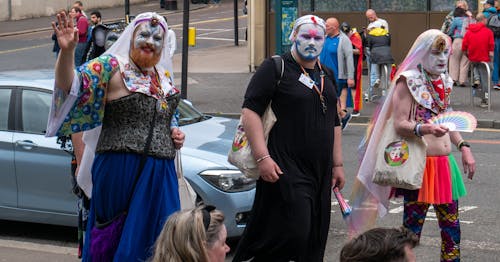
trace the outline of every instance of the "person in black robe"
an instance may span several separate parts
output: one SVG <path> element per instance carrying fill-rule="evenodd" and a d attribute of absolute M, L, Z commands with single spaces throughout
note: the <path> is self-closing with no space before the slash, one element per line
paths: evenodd
<path fill-rule="evenodd" d="M 345 182 L 341 146 L 341 130 L 337 108 L 337 99 L 332 71 L 319 63 L 318 57 L 321 52 L 325 37 L 325 25 L 323 20 L 316 16 L 308 15 L 297 19 L 290 39 L 293 43 L 291 52 L 283 54 L 284 71 L 281 75 L 274 59 L 268 59 L 263 62 L 249 83 L 245 96 L 242 113 L 243 125 L 259 168 L 260 177 L 257 183 L 255 198 L 250 218 L 232 261 L 322 261 L 330 223 L 331 195 L 332 186 L 343 187 Z M 278 120 L 270 131 L 267 147 L 264 138 L 261 117 L 271 100 L 271 107 Z"/>

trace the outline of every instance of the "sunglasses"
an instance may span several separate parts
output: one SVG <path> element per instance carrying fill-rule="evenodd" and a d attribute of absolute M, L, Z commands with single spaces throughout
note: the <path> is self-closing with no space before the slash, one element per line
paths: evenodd
<path fill-rule="evenodd" d="M 202 208 L 203 219 L 203 224 L 206 232 L 208 230 L 210 223 L 211 219 L 210 212 L 216 209 L 216 207 L 211 205 L 207 205 Z"/>

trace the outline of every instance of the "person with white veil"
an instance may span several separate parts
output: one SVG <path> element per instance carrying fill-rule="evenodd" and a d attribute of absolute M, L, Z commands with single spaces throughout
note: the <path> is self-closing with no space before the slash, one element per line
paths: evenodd
<path fill-rule="evenodd" d="M 47 136 L 71 134 L 84 131 L 85 152 L 79 171 L 79 184 L 88 196 L 92 198 L 83 253 L 83 261 L 146 261 L 150 256 L 152 247 L 168 216 L 180 209 L 177 179 L 174 163 L 175 151 L 183 146 L 185 135 L 178 127 L 176 111 L 181 92 L 173 86 L 172 65 L 167 44 L 166 33 L 168 27 L 163 17 L 153 12 L 141 13 L 128 25 L 115 44 L 102 55 L 73 70 L 73 54 L 78 38 L 78 31 L 65 15 L 58 15 L 58 25 L 52 24 L 62 50 L 55 65 L 55 85 L 47 132 Z"/>
<path fill-rule="evenodd" d="M 382 218 L 387 212 L 391 193 L 404 197 L 404 207 L 403 226 L 412 230 L 419 238 L 429 205 L 433 204 L 436 211 L 442 238 L 441 261 L 460 261 L 460 226 L 458 218 L 458 199 L 466 194 L 460 170 L 451 152 L 451 145 L 454 144 L 461 153 L 464 171 L 471 180 L 475 172 L 475 161 L 468 144 L 457 131 L 451 131 L 444 125 L 432 124 L 428 122 L 430 118 L 450 110 L 450 96 L 453 86 L 453 81 L 446 71 L 448 58 L 451 51 L 451 39 L 439 30 L 430 29 L 424 32 L 418 37 L 397 72 L 387 97 L 381 108 L 373 117 L 366 136 L 360 147 L 361 162 L 351 198 L 352 213 L 347 219 L 351 235 L 356 235 L 374 226 L 378 214 Z M 421 188 L 417 190 L 410 190 L 377 185 L 372 182 L 379 147 L 386 147 L 380 143 L 385 125 L 392 116 L 394 120 L 394 127 L 397 134 L 403 137 L 419 136 L 423 138 L 427 144 L 426 153 L 426 164 Z M 409 118 L 412 108 L 416 111 L 414 119 Z"/>

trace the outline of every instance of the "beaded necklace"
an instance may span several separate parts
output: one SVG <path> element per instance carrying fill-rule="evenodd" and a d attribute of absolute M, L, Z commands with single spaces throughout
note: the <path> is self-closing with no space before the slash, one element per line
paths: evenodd
<path fill-rule="evenodd" d="M 438 107 L 440 112 L 442 112 L 448 108 L 451 91 L 451 88 L 444 86 L 444 81 L 439 81 L 443 83 L 444 93 L 444 99 L 441 99 L 441 98 L 438 91 L 436 91 L 436 87 L 434 85 L 432 80 L 428 74 L 423 68 L 420 64 L 419 67 L 425 79 L 425 84 L 427 89 L 431 95 L 433 99 L 433 107 L 437 106 Z"/>

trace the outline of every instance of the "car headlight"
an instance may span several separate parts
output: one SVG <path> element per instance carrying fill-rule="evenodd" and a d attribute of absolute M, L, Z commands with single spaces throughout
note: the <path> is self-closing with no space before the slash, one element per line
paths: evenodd
<path fill-rule="evenodd" d="M 215 187 L 225 192 L 238 192 L 247 191 L 255 188 L 256 180 L 247 177 L 242 173 L 238 170 L 207 170 L 200 173 L 200 176 L 206 181 Z"/>

